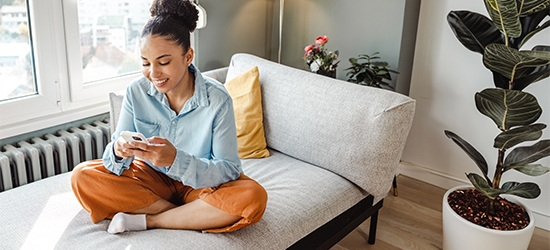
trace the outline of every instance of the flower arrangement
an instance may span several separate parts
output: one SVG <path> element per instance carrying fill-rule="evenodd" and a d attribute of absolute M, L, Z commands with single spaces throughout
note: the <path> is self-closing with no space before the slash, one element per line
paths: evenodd
<path fill-rule="evenodd" d="M 305 52 L 303 58 L 309 69 L 313 72 L 324 75 L 334 77 L 336 76 L 336 68 L 339 62 L 337 61 L 339 53 L 338 50 L 333 52 L 328 50 L 323 46 L 329 41 L 329 37 L 325 35 L 326 36 L 319 36 L 316 38 L 314 43 L 309 45 L 304 48 Z"/>

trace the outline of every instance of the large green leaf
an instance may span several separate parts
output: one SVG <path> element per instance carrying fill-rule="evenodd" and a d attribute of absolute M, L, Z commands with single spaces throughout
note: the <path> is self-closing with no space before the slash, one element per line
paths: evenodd
<path fill-rule="evenodd" d="M 490 44 L 485 48 L 485 52 L 483 56 L 483 64 L 489 69 L 497 72 L 510 79 L 515 79 L 520 78 L 532 72 L 535 68 L 550 65 L 550 51 L 530 50 L 519 51 L 501 44 Z"/>
<path fill-rule="evenodd" d="M 524 126 L 508 130 L 503 132 L 496 137 L 494 143 L 494 147 L 499 149 L 504 150 L 508 149 L 520 143 L 527 141 L 531 141 L 539 139 L 542 135 L 542 130 L 547 126 L 544 124 L 531 124 L 533 125 Z"/>
<path fill-rule="evenodd" d="M 501 189 L 505 190 L 503 191 L 509 190 L 520 184 L 519 182 L 507 182 L 505 183 L 501 186 Z"/>
<path fill-rule="evenodd" d="M 501 131 L 508 131 L 511 127 L 528 125 L 536 121 L 542 113 L 542 110 L 534 96 L 526 92 L 512 90 L 493 88 L 491 88 L 475 94 L 475 100 L 477 109 L 483 114 L 492 119 Z"/>
<path fill-rule="evenodd" d="M 485 176 L 488 180 L 487 173 L 488 175 L 488 166 L 486 161 L 479 151 L 478 151 L 471 145 L 466 141 L 456 134 L 450 131 L 446 130 L 444 132 L 447 137 L 451 139 L 461 148 L 465 151 L 470 158 L 474 161 Z"/>
<path fill-rule="evenodd" d="M 447 20 L 452 30 L 459 41 L 469 50 L 483 54 L 486 46 L 492 43 L 499 43 L 504 44 L 505 42 L 502 33 L 497 29 L 489 18 L 478 13 L 467 11 L 451 11 L 447 16 Z"/>
<path fill-rule="evenodd" d="M 543 10 L 549 7 L 550 5 L 550 0 L 515 0 L 517 1 L 518 11 L 520 16 L 522 17 L 527 16 L 532 14 Z"/>
<path fill-rule="evenodd" d="M 550 140 L 542 140 L 533 145 L 524 147 L 518 147 L 511 151 L 508 155 L 504 161 L 504 169 L 512 166 L 520 166 L 532 163 L 540 159 L 545 157 L 550 156 Z"/>
<path fill-rule="evenodd" d="M 523 89 L 532 83 L 536 82 L 549 77 L 550 75 L 550 64 L 548 64 L 548 65 L 536 67 L 527 75 L 520 78 L 517 78 L 514 82 L 514 89 L 521 90 Z M 538 45 L 532 48 L 533 51 L 545 51 L 550 54 L 550 46 L 542 45 Z M 550 14 L 550 10 L 549 8 L 549 12 Z"/>
<path fill-rule="evenodd" d="M 548 14 L 550 10 L 550 6 L 545 9 L 535 13 L 532 13 L 526 16 L 520 16 L 520 20 L 522 29 L 522 35 L 517 38 L 509 38 L 509 46 L 517 49 L 521 48 L 532 36 L 537 33 L 541 30 L 546 28 L 544 23 L 542 24 Z M 541 29 L 535 32 L 534 31 L 540 28 Z M 530 34 L 529 39 L 527 36 Z"/>
<path fill-rule="evenodd" d="M 534 67 L 531 71 L 524 76 L 519 78 L 516 78 L 513 83 L 512 89 L 517 90 L 522 90 L 531 84 L 546 78 L 550 76 L 550 63 L 549 65 L 543 66 Z M 495 84 L 495 87 L 507 89 L 509 88 L 510 80 L 498 72 L 492 71 L 493 75 L 493 79 Z M 538 51 L 545 51 L 550 52 L 550 46 L 538 45 L 531 50 Z"/>
<path fill-rule="evenodd" d="M 505 37 L 519 37 L 522 31 L 519 17 L 518 8 L 516 0 L 485 0 L 486 8 L 496 28 L 505 34 Z"/>
<path fill-rule="evenodd" d="M 475 188 L 482 193 L 488 197 L 494 199 L 500 195 L 503 194 L 515 195 L 524 198 L 532 199 L 536 198 L 540 195 L 541 191 L 538 185 L 534 183 L 528 182 L 524 183 L 512 182 L 507 182 L 502 185 L 502 188 L 494 188 L 490 186 L 484 178 L 474 173 L 467 174 L 467 176 L 470 181 Z"/>
<path fill-rule="evenodd" d="M 517 48 L 520 48 L 529 40 L 535 35 L 541 31 L 549 27 L 550 27 L 550 19 L 543 24 L 544 25 L 538 26 L 534 29 L 529 31 L 528 32 L 523 39 L 522 39 Z"/>
<path fill-rule="evenodd" d="M 492 188 L 486 179 L 485 179 L 479 175 L 474 173 L 469 173 L 471 174 L 467 174 L 467 176 L 470 181 L 475 188 L 477 190 L 482 193 L 486 196 L 492 199 L 494 199 L 499 195 L 505 191 L 498 189 L 496 189 Z"/>
<path fill-rule="evenodd" d="M 514 195 L 524 198 L 531 199 L 537 198 L 540 195 L 541 191 L 539 187 L 536 183 L 527 182 L 523 183 L 511 182 L 507 182 L 502 185 L 502 190 L 501 194 L 505 194 Z"/>
<path fill-rule="evenodd" d="M 504 173 L 505 172 L 512 169 L 520 172 L 527 175 L 532 176 L 539 176 L 547 173 L 550 172 L 550 168 L 539 164 L 529 164 L 527 165 L 516 165 L 510 166 L 504 169 Z"/>
<path fill-rule="evenodd" d="M 513 89 L 516 90 L 522 90 L 524 89 L 531 84 L 547 78 L 550 76 L 550 67 L 546 66 L 546 67 L 537 68 L 534 72 L 528 75 L 515 80 L 514 79 Z"/>

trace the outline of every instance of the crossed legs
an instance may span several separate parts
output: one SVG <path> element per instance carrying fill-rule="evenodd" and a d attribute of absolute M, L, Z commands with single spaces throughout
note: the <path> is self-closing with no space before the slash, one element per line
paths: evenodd
<path fill-rule="evenodd" d="M 143 162 L 135 161 L 129 170 L 125 170 L 121 176 L 116 176 L 104 168 L 100 160 L 95 160 L 80 164 L 73 171 L 71 179 L 74 193 L 82 205 L 90 214 L 92 221 L 96 223 L 106 218 L 112 218 L 108 231 L 112 233 L 118 233 L 123 231 L 159 228 L 201 230 L 209 232 L 227 232 L 236 230 L 258 222 L 263 214 L 267 200 L 267 195 L 264 189 L 255 181 L 243 175 L 238 180 L 226 183 L 214 188 L 193 189 L 178 182 L 150 168 Z"/>

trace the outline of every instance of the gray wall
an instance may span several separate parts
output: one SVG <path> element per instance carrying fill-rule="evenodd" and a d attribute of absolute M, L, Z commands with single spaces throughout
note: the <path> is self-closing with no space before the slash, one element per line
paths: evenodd
<path fill-rule="evenodd" d="M 306 70 L 302 58 L 305 46 L 312 43 L 317 36 L 326 35 L 331 38 L 325 47 L 330 50 L 339 50 L 340 54 L 337 78 L 347 80 L 345 69 L 350 66 L 348 59 L 359 55 L 380 52 L 381 59 L 390 63 L 390 68 L 402 73 L 394 76 L 392 83 L 400 93 L 408 94 L 416 34 L 416 29 L 420 0 L 291 0 L 286 0 L 284 11 L 281 64 Z M 208 23 L 205 29 L 196 31 L 197 65 L 203 71 L 227 65 L 232 54 L 239 52 L 250 53 L 277 62 L 279 31 L 279 0 L 200 0 L 199 2 L 208 12 Z"/>
<path fill-rule="evenodd" d="M 204 71 L 220 67 L 227 66 L 232 55 L 239 52 L 244 52 L 256 55 L 265 58 L 269 58 L 271 49 L 278 45 L 271 45 L 271 38 L 272 34 L 271 29 L 272 22 L 273 0 L 201 0 L 197 2 L 207 11 L 207 25 L 205 28 L 195 31 L 196 38 L 195 43 L 196 55 L 195 62 L 201 71 Z"/>

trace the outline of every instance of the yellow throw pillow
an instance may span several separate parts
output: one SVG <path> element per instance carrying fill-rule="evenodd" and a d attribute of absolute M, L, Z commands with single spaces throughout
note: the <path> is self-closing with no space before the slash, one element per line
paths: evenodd
<path fill-rule="evenodd" d="M 236 77 L 224 84 L 231 97 L 233 102 L 237 132 L 238 148 L 239 157 L 244 159 L 247 158 L 259 158 L 268 157 L 270 154 L 267 148 L 264 132 L 261 93 L 258 68 L 256 66 L 251 69 Z"/>

